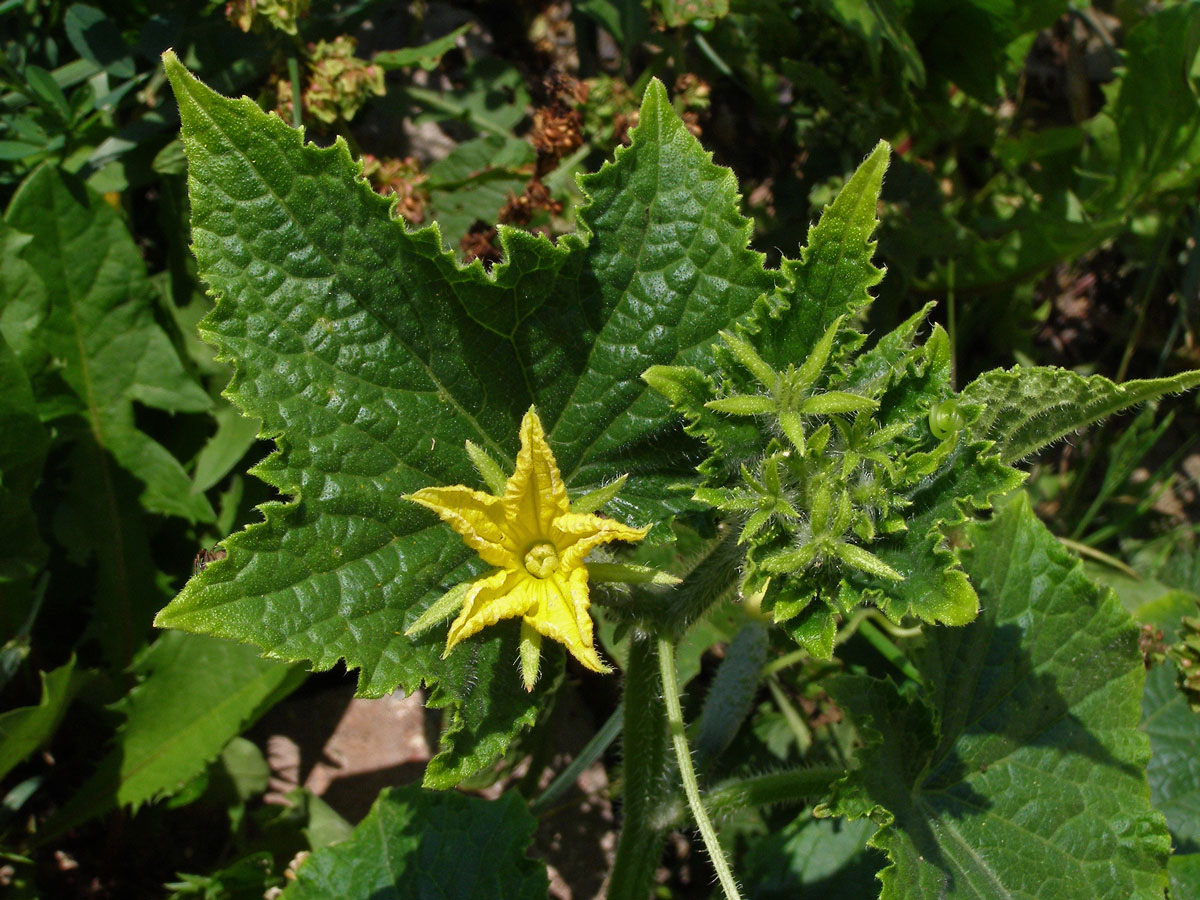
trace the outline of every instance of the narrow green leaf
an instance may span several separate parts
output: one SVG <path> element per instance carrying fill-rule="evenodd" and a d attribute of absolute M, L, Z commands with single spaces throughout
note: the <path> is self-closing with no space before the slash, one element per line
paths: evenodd
<path fill-rule="evenodd" d="M 6 214 L 4 230 L 23 240 L 5 240 L 0 287 L 0 330 L 37 385 L 40 376 L 54 374 L 47 384 L 65 383 L 85 425 L 99 447 L 145 486 L 141 499 L 146 510 L 210 522 L 215 516 L 205 496 L 191 491 L 191 480 L 171 453 L 135 426 L 133 402 L 173 412 L 205 412 L 212 404 L 207 394 L 185 371 L 168 337 L 154 321 L 152 292 L 139 251 L 120 217 L 99 195 L 51 166 L 42 166 L 19 187 Z M 39 404 L 61 403 L 59 396 L 38 395 Z"/>
<path fill-rule="evenodd" d="M 798 261 L 784 261 L 782 268 L 786 281 L 766 305 L 759 310 L 758 321 L 763 322 L 764 313 L 777 320 L 771 327 L 767 345 L 759 348 L 777 369 L 789 362 L 798 363 L 805 359 L 820 337 L 842 315 L 856 315 L 873 302 L 868 290 L 882 279 L 884 273 L 871 262 L 876 243 L 869 239 L 877 226 L 876 207 L 890 153 L 888 144 L 881 142 L 851 177 L 832 204 L 826 207 L 818 223 L 809 229 L 807 242 Z"/>
<path fill-rule="evenodd" d="M 815 384 L 827 364 L 833 344 L 844 317 L 840 315 L 831 322 L 820 338 L 808 353 L 804 356 L 796 374 L 796 388 L 807 393 Z"/>
<path fill-rule="evenodd" d="M 426 70 L 436 68 L 444 54 L 455 48 L 458 38 L 470 30 L 472 23 L 468 22 L 450 32 L 423 45 L 376 53 L 371 62 L 388 70 L 409 66 L 417 65 Z"/>
<path fill-rule="evenodd" d="M 572 512 L 583 514 L 595 512 L 617 497 L 629 477 L 624 474 L 618 478 L 601 487 L 587 493 L 572 501 L 571 506 Z"/>
<path fill-rule="evenodd" d="M 852 676 L 836 683 L 834 697 L 874 739 L 860 769 L 841 786 L 831 811 L 857 818 L 872 812 L 882 826 L 870 843 L 887 852 L 892 864 L 881 873 L 883 900 L 1042 898 L 1058 900 L 1161 900 L 1169 842 L 1163 818 L 1150 805 L 1145 772 L 1150 747 L 1137 729 L 1144 672 L 1135 625 L 1110 592 L 1088 582 L 1078 561 L 1038 522 L 1022 494 L 1018 498 L 991 521 L 971 526 L 964 564 L 984 599 L 982 616 L 970 626 L 932 631 L 917 662 L 928 692 L 924 698 L 896 690 L 890 683 Z"/>
<path fill-rule="evenodd" d="M 70 703 L 82 682 L 84 673 L 75 671 L 75 662 L 72 658 L 68 663 L 52 671 L 39 673 L 41 685 L 41 696 L 38 705 L 7 710 L 0 714 L 0 779 L 52 737 L 62 720 Z"/>
<path fill-rule="evenodd" d="M 824 415 L 839 414 L 876 409 L 878 402 L 870 398 L 842 391 L 829 391 L 810 398 L 802 404 L 799 411 L 804 414 L 813 415 Z"/>
<path fill-rule="evenodd" d="M 996 441 L 995 449 L 1005 463 L 1015 462 L 1078 429 L 1127 408 L 1169 393 L 1177 393 L 1200 385 L 1200 371 L 1185 372 L 1170 378 L 1129 381 L 1119 385 L 1101 376 L 1081 376 L 1069 370 L 1048 367 L 987 371 L 964 388 L 959 402 L 982 405 L 983 412 L 969 428 L 972 438 Z"/>
<path fill-rule="evenodd" d="M 386 789 L 347 841 L 313 853 L 296 872 L 296 879 L 281 895 L 284 900 L 327 900 L 334 897 L 380 900 L 499 900 L 544 900 L 549 886 L 544 865 L 526 857 L 536 824 L 520 796 L 510 791 L 493 802 L 452 792 L 437 793 L 410 787 Z"/>
<path fill-rule="evenodd" d="M 472 463 L 490 492 L 496 496 L 503 496 L 507 487 L 507 477 L 500 467 L 487 451 L 468 439 L 465 443 L 465 450 Z"/>
<path fill-rule="evenodd" d="M 111 747 L 100 760 L 95 772 L 47 826 L 46 834 L 58 834 L 118 806 L 137 807 L 150 800 L 174 793 L 204 769 L 230 740 L 301 683 L 306 675 L 304 668 L 258 657 L 251 648 L 211 638 L 175 632 L 164 634 L 140 657 L 133 670 L 142 680 L 116 707 L 125 716 Z"/>
<path fill-rule="evenodd" d="M 647 584 L 665 587 L 673 586 L 682 582 L 679 578 L 651 567 L 624 563 L 598 563 L 592 562 L 587 565 L 589 581 L 595 583 L 618 583 Z"/>
<path fill-rule="evenodd" d="M 41 102 L 46 109 L 55 111 L 64 122 L 70 120 L 70 106 L 62 89 L 57 83 L 51 73 L 36 65 L 27 65 L 23 72 L 26 82 L 34 97 Z"/>
<path fill-rule="evenodd" d="M 763 387 L 768 390 L 774 390 L 777 379 L 776 373 L 758 354 L 749 342 L 728 331 L 721 331 L 720 336 L 730 351 L 745 368 L 750 371 Z"/>
<path fill-rule="evenodd" d="M 467 581 L 456 585 L 436 600 L 406 629 L 405 634 L 414 637 L 456 615 L 461 609 L 463 600 L 471 586 L 471 582 Z"/>
<path fill-rule="evenodd" d="M 46 150 L 46 144 L 36 144 L 25 141 L 0 140 L 0 160 L 7 161 L 23 159 Z"/>
<path fill-rule="evenodd" d="M 752 395 L 739 395 L 709 401 L 704 405 L 713 411 L 730 415 L 760 415 L 772 413 L 778 407 L 771 397 Z"/>
<path fill-rule="evenodd" d="M 894 581 L 903 581 L 905 577 L 889 566 L 877 557 L 857 545 L 839 542 L 836 546 L 834 551 L 838 557 L 848 564 L 862 571 L 878 577 Z"/>

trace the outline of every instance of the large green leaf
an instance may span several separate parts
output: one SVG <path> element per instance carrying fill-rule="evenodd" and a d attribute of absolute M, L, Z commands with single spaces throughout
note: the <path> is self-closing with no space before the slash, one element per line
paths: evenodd
<path fill-rule="evenodd" d="M 519 795 L 510 792 L 493 802 L 452 792 L 434 793 L 413 787 L 388 789 L 380 794 L 370 812 L 346 842 L 313 853 L 297 872 L 295 881 L 281 895 L 288 900 L 324 900 L 335 897 L 345 900 L 496 900 L 543 900 L 549 887 L 544 865 L 525 857 L 536 823 Z"/>
<path fill-rule="evenodd" d="M 105 756 L 101 757 L 95 772 L 47 827 L 50 832 L 59 833 L 119 805 L 136 807 L 149 800 L 174 793 L 202 771 L 234 737 L 305 679 L 304 669 L 261 658 L 249 647 L 211 638 L 175 632 L 162 635 L 136 662 L 133 673 L 143 679 L 115 707 L 125 718 Z"/>
<path fill-rule="evenodd" d="M 210 398 L 184 369 L 169 339 L 153 318 L 152 291 L 139 250 L 118 214 L 97 194 L 51 166 L 43 166 L 19 187 L 6 214 L 0 298 L 0 330 L 30 374 L 38 401 L 59 415 L 67 410 L 79 416 L 101 450 L 142 483 L 141 504 L 150 511 L 210 522 L 214 514 L 204 495 L 191 491 L 191 481 L 176 458 L 134 424 L 134 402 L 169 411 L 198 412 L 210 408 Z"/>
<path fill-rule="evenodd" d="M 1177 393 L 1200 385 L 1200 370 L 1182 373 L 1170 378 L 1138 380 L 1117 384 L 1099 375 L 1084 377 L 1066 369 L 1047 367 L 987 371 L 965 387 L 961 396 L 964 402 L 981 405 L 982 413 L 969 429 L 973 438 L 995 441 L 996 451 L 1004 462 L 1012 463 L 1084 426 L 1134 405 L 1171 393 Z"/>
<path fill-rule="evenodd" d="M 832 810 L 855 817 L 872 813 L 882 825 L 871 843 L 888 853 L 892 864 L 881 873 L 884 900 L 943 898 L 1090 900 L 1162 897 L 1169 840 L 1161 815 L 1151 807 L 1145 772 L 1149 742 L 1137 729 L 1144 672 L 1135 626 L 1110 592 L 1088 581 L 1080 565 L 1036 519 L 1022 494 L 990 522 L 972 526 L 963 562 L 982 599 L 983 611 L 977 622 L 960 629 L 943 628 L 931 634 L 918 662 L 926 690 L 898 692 L 889 682 L 853 676 L 836 683 L 835 697 L 878 742 L 839 791 Z"/>
<path fill-rule="evenodd" d="M 169 54 L 165 64 L 179 102 L 189 166 L 194 251 L 217 304 L 202 331 L 236 367 L 228 394 L 245 413 L 260 418 L 281 449 L 254 470 L 288 499 L 261 507 L 265 520 L 226 540 L 227 558 L 209 566 L 159 615 L 158 624 L 244 640 L 281 659 L 309 659 L 320 670 L 342 659 L 361 672 L 358 691 L 367 697 L 432 684 L 431 704 L 451 707 L 452 716 L 484 716 L 490 734 L 508 734 L 532 716 L 541 697 L 497 689 L 496 682 L 517 678 L 508 627 L 490 629 L 443 660 L 440 628 L 410 639 L 403 632 L 442 592 L 480 572 L 480 564 L 453 533 L 402 496 L 430 484 L 479 483 L 463 448 L 469 438 L 512 468 L 520 416 L 535 402 L 565 478 L 574 492 L 632 472 L 629 484 L 609 510 L 634 524 L 663 523 L 682 502 L 664 488 L 681 474 L 683 438 L 671 428 L 666 405 L 637 377 L 649 364 L 681 361 L 708 367 L 714 336 L 774 284 L 759 255 L 745 249 L 751 224 L 739 215 L 734 177 L 711 163 L 673 111 L 661 84 L 649 87 L 631 147 L 583 184 L 591 200 L 577 215 L 585 234 L 551 242 L 509 229 L 500 232 L 507 260 L 490 271 L 457 265 L 432 228 L 413 232 L 389 216 L 389 202 L 368 190 L 343 144 L 320 150 L 248 100 L 225 100 L 199 83 Z M 483 691 L 495 692 L 485 709 L 468 698 Z M 481 724 L 459 723 L 482 741 Z"/>

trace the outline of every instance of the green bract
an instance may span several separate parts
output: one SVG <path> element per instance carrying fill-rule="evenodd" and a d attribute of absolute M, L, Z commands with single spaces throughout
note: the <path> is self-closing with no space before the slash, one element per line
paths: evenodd
<path fill-rule="evenodd" d="M 871 263 L 875 208 L 889 154 L 882 143 L 860 168 L 814 228 L 800 260 L 786 262 L 778 289 L 761 299 L 746 324 L 722 335 L 715 378 L 693 367 L 653 367 L 643 377 L 689 418 L 689 430 L 704 440 L 711 454 L 699 469 L 705 481 L 694 496 L 742 519 L 740 541 L 748 546 L 743 594 L 766 592 L 764 603 L 802 646 L 819 655 L 830 656 L 837 616 L 864 601 L 874 603 L 896 620 L 910 613 L 926 621 L 962 625 L 975 618 L 979 600 L 948 544 L 966 514 L 1020 483 L 1020 475 L 1003 465 L 987 440 L 973 440 L 962 428 L 965 415 L 979 416 L 978 406 L 962 411 L 952 397 L 948 340 L 938 326 L 923 345 L 914 340 L 928 307 L 862 352 L 868 338 L 849 323 L 864 314 L 871 299 L 868 289 L 883 276 Z"/>

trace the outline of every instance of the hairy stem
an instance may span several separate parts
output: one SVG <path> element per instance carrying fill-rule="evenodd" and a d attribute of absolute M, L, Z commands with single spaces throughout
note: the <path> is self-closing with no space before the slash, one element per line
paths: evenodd
<path fill-rule="evenodd" d="M 662 854 L 665 832 L 653 826 L 655 806 L 662 790 L 666 750 L 665 716 L 659 691 L 659 681 L 655 668 L 655 641 L 647 635 L 635 632 L 631 641 L 625 680 L 623 751 L 622 828 L 607 896 L 611 900 L 647 900 L 652 890 L 654 875 Z"/>
<path fill-rule="evenodd" d="M 713 864 L 720 884 L 728 900 L 741 900 L 739 891 L 717 837 L 716 832 L 701 801 L 698 785 L 686 737 L 681 708 L 675 660 L 674 645 L 669 639 L 660 638 L 658 642 L 659 662 L 668 722 L 684 790 L 694 819 Z"/>
<path fill-rule="evenodd" d="M 792 769 L 755 776 L 724 783 L 707 792 L 708 806 L 718 815 L 735 812 L 740 809 L 785 804 L 799 804 L 828 795 L 834 783 L 846 775 L 846 770 L 838 767 L 813 767 Z"/>

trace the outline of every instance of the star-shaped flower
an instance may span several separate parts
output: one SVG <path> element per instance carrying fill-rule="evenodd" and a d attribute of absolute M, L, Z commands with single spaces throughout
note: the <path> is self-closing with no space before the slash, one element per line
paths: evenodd
<path fill-rule="evenodd" d="M 450 627 L 445 654 L 484 628 L 506 618 L 521 617 L 522 670 L 526 688 L 531 691 L 537 676 L 541 637 L 545 636 L 562 643 L 583 666 L 603 674 L 612 670 L 600 660 L 593 644 L 593 625 L 589 612 L 588 569 L 583 559 L 597 546 L 614 541 L 638 541 L 646 535 L 647 528 L 634 528 L 597 515 L 572 512 L 566 488 L 536 412 L 531 408 L 520 423 L 520 446 L 514 474 L 508 479 L 502 496 L 495 496 L 461 485 L 424 488 L 406 497 L 433 511 L 462 537 L 465 543 L 496 570 L 465 586 L 460 613 Z"/>

